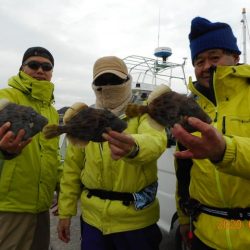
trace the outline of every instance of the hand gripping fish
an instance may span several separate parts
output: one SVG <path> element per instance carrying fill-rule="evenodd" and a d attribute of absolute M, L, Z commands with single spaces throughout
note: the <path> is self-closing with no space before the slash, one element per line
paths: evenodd
<path fill-rule="evenodd" d="M 33 108 L 26 106 L 25 106 L 10 102 L 6 99 L 0 99 L 0 126 L 7 122 L 11 122 L 11 126 L 9 130 L 13 132 L 16 136 L 18 132 L 21 128 L 25 130 L 25 134 L 23 138 L 23 140 L 27 140 L 28 138 L 32 137 L 42 130 L 43 128 L 48 122 L 47 118 L 37 113 Z"/>
<path fill-rule="evenodd" d="M 127 123 L 116 116 L 110 111 L 106 109 L 98 109 L 90 107 L 83 103 L 76 103 L 66 110 L 63 120 L 64 125 L 47 125 L 43 131 L 47 139 L 55 137 L 65 133 L 67 134 L 67 138 L 74 144 L 81 146 L 86 146 L 89 141 L 98 142 L 102 142 L 106 140 L 102 136 L 103 133 L 110 130 L 114 130 L 118 132 L 121 132 L 127 128 Z"/>
<path fill-rule="evenodd" d="M 134 117 L 141 114 L 148 113 L 151 118 L 149 121 L 152 126 L 157 128 L 159 126 L 171 128 L 177 123 L 181 124 L 188 132 L 194 132 L 197 130 L 187 123 L 187 117 L 195 117 L 207 123 L 211 123 L 211 119 L 200 107 L 192 97 L 189 97 L 184 94 L 180 94 L 171 90 L 168 86 L 164 85 L 159 85 L 149 96 L 148 101 L 148 105 L 128 104 L 125 112 L 128 117 Z M 158 123 L 156 125 L 155 121 Z"/>

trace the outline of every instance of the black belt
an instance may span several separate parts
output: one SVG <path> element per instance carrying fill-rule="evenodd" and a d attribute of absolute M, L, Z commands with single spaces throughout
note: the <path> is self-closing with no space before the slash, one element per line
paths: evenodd
<path fill-rule="evenodd" d="M 123 192 L 109 191 L 97 189 L 87 189 L 88 191 L 87 197 L 90 198 L 92 197 L 90 196 L 96 196 L 100 198 L 100 199 L 117 200 L 125 202 L 132 202 L 134 201 L 134 197 L 132 193 Z"/>

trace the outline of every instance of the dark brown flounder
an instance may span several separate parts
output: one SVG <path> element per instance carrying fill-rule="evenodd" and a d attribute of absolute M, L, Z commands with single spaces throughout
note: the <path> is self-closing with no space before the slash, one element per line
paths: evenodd
<path fill-rule="evenodd" d="M 76 103 L 67 110 L 65 114 L 63 119 L 64 125 L 47 125 L 44 129 L 44 133 L 46 138 L 52 138 L 61 134 L 66 133 L 69 140 L 74 144 L 78 144 L 84 147 L 89 141 L 98 142 L 102 142 L 106 140 L 101 135 L 109 130 L 121 132 L 127 128 L 127 123 L 119 118 L 108 110 L 104 109 L 98 109 L 90 107 L 83 103 Z"/>
<path fill-rule="evenodd" d="M 13 132 L 16 136 L 20 129 L 24 129 L 25 130 L 25 134 L 23 138 L 23 140 L 27 140 L 28 138 L 32 137 L 42 130 L 43 128 L 48 122 L 47 118 L 37 113 L 34 109 L 30 107 L 12 103 L 5 99 L 1 99 L 0 102 L 0 126 L 1 126 L 6 122 L 10 122 L 11 126 L 9 130 Z"/>
<path fill-rule="evenodd" d="M 187 117 L 195 117 L 207 123 L 211 123 L 211 118 L 206 114 L 192 97 L 189 97 L 184 94 L 180 94 L 173 91 L 165 85 L 160 85 L 156 90 L 151 93 L 148 100 L 149 104 L 147 106 L 134 104 L 129 104 L 127 107 L 125 112 L 128 117 L 134 117 L 141 114 L 148 113 L 151 118 L 162 126 L 171 128 L 177 123 L 182 125 L 188 132 L 194 132 L 197 130 L 187 123 Z"/>

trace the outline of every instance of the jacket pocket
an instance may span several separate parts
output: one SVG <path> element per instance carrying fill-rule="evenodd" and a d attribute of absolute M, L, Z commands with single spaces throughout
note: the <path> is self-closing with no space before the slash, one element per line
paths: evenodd
<path fill-rule="evenodd" d="M 245 136 L 249 136 L 250 134 L 250 116 L 243 116 L 237 115 L 239 116 L 223 116 L 222 123 L 222 133 L 226 135 Z"/>
<path fill-rule="evenodd" d="M 1 172 L 0 181 L 0 195 L 3 196 L 4 196 L 9 192 L 13 176 L 13 174 L 15 170 L 16 166 L 16 162 L 8 161 L 6 162 L 5 160 L 5 164 L 3 164 Z M 12 162 L 11 163 L 11 164 L 8 163 Z"/>

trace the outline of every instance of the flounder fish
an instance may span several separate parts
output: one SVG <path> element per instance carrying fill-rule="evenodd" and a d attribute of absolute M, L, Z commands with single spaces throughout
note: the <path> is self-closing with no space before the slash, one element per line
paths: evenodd
<path fill-rule="evenodd" d="M 106 109 L 98 109 L 89 107 L 84 103 L 76 103 L 66 110 L 63 120 L 63 125 L 48 125 L 43 129 L 44 134 L 47 139 L 66 133 L 68 139 L 74 144 L 81 146 L 86 146 L 89 141 L 98 142 L 102 142 L 106 140 L 102 136 L 102 134 L 110 130 L 121 132 L 127 128 L 127 123 L 119 118 L 110 111 Z"/>
<path fill-rule="evenodd" d="M 24 129 L 25 130 L 25 134 L 23 138 L 23 140 L 27 140 L 28 138 L 32 137 L 42 130 L 43 128 L 48 122 L 47 118 L 39 114 L 32 108 L 27 106 L 21 105 L 14 103 L 11 102 L 6 99 L 0 99 L 0 126 L 7 122 L 11 122 L 11 126 L 9 130 L 12 131 L 16 136 L 20 129 Z"/>
<path fill-rule="evenodd" d="M 171 128 L 177 123 L 182 125 L 187 131 L 191 133 L 197 131 L 192 126 L 188 124 L 187 119 L 190 116 L 198 118 L 208 124 L 212 122 L 211 118 L 205 113 L 193 98 L 188 96 L 184 94 L 180 94 L 171 90 L 168 86 L 164 85 L 159 85 L 149 96 L 148 101 L 148 105 L 128 104 L 125 112 L 128 117 L 133 117 L 147 113 L 150 115 L 149 121 L 152 126 L 158 128 L 166 127 Z"/>

